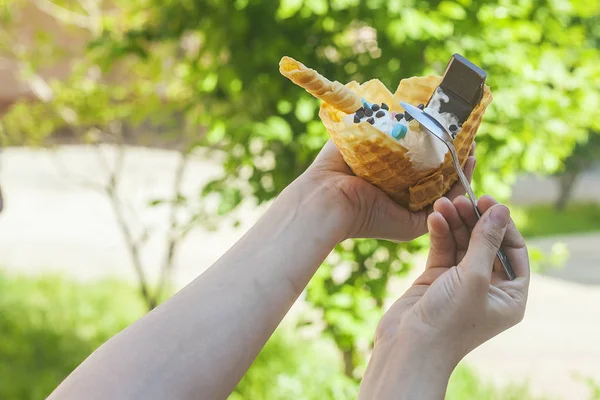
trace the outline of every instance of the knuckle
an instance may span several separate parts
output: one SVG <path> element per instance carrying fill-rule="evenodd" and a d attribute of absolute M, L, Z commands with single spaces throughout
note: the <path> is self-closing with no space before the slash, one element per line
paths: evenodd
<path fill-rule="evenodd" d="M 484 245 L 488 250 L 493 250 L 499 247 L 501 243 L 502 239 L 501 233 L 497 231 L 491 230 L 484 230 L 481 234 L 481 239 L 483 247 Z"/>

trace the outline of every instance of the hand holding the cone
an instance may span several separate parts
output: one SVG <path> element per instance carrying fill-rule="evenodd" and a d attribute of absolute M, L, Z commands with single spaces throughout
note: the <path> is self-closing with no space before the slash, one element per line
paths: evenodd
<path fill-rule="evenodd" d="M 323 148 L 311 166 L 301 177 L 299 182 L 306 182 L 310 185 L 320 186 L 333 193 L 334 197 L 338 199 L 335 203 L 342 215 L 341 220 L 344 224 L 345 238 L 375 238 L 396 241 L 409 241 L 427 233 L 427 217 L 433 210 L 433 206 L 429 206 L 420 211 L 412 212 L 393 201 L 389 196 L 380 189 L 361 178 L 357 177 L 348 166 L 333 141 L 329 140 Z M 465 165 L 464 171 L 469 181 L 472 176 L 476 162 L 473 147 Z M 455 183 L 445 196 L 451 200 L 466 193 L 460 183 Z"/>

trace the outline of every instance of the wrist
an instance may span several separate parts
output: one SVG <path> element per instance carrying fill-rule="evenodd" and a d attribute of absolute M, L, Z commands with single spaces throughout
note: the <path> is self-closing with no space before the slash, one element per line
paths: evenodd
<path fill-rule="evenodd" d="M 312 226 L 314 233 L 326 241 L 331 242 L 333 246 L 349 237 L 350 225 L 349 211 L 345 203 L 340 200 L 339 192 L 329 179 L 315 179 L 311 176 L 303 174 L 284 190 L 278 198 L 282 206 L 290 212 L 295 212 L 304 221 Z"/>
<path fill-rule="evenodd" d="M 422 322 L 409 319 L 404 319 L 394 331 L 388 331 L 387 334 L 380 331 L 374 346 L 380 348 L 382 352 L 402 352 L 402 357 L 426 357 L 435 359 L 438 366 L 447 369 L 453 370 L 467 353 L 464 350 L 463 336 L 457 339 L 447 331 L 440 330 Z"/>
<path fill-rule="evenodd" d="M 417 335 L 410 332 L 406 332 L 399 335 L 393 340 L 380 340 L 374 347 L 365 377 L 362 384 L 359 399 L 375 398 L 380 399 L 435 399 L 444 398 L 449 378 L 460 359 L 455 356 L 453 352 L 431 335 Z"/>
<path fill-rule="evenodd" d="M 438 370 L 448 371 L 448 376 L 462 359 L 457 350 L 459 346 L 452 341 L 429 332 L 425 332 L 425 330 L 416 329 L 414 330 L 403 330 L 393 339 L 382 339 L 378 340 L 374 347 L 374 353 L 376 349 L 380 353 L 382 358 L 401 359 L 412 361 L 418 359 L 424 361 L 423 368 L 433 366 Z"/>

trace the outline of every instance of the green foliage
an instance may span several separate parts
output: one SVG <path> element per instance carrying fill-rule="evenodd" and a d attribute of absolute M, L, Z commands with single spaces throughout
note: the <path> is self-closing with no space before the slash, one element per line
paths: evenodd
<path fill-rule="evenodd" d="M 358 386 L 356 382 L 346 377 L 343 373 L 343 364 L 334 343 L 320 338 L 302 338 L 288 327 L 282 326 L 269 341 L 228 400 L 270 399 L 277 400 L 297 399 L 308 400 L 335 399 L 347 399 L 356 398 L 358 393 Z"/>
<path fill-rule="evenodd" d="M 308 166 L 328 136 L 317 117 L 318 101 L 277 73 L 277 65 L 283 54 L 295 57 L 328 77 L 343 82 L 378 78 L 393 91 L 401 78 L 432 73 L 441 74 L 450 55 L 457 51 L 487 70 L 494 98 L 477 139 L 478 168 L 474 177 L 476 189 L 506 199 L 517 172 L 551 173 L 559 170 L 577 142 L 584 142 L 591 131 L 600 131 L 600 22 L 600 3 L 583 0 L 472 0 L 448 1 L 386 0 L 201 0 L 182 1 L 115 0 L 120 12 L 100 14 L 99 31 L 90 30 L 92 38 L 87 55 L 68 81 L 51 83 L 55 96 L 43 105 L 18 105 L 1 121 L 0 132 L 8 142 L 38 143 L 57 129 L 67 128 L 89 140 L 96 140 L 96 129 L 113 134 L 115 126 L 129 127 L 143 134 L 142 145 L 154 140 L 183 142 L 185 146 L 202 146 L 225 152 L 224 176 L 204 189 L 203 196 L 214 195 L 222 199 L 218 213 L 229 213 L 249 196 L 261 203 L 272 199 Z M 424 242 L 400 245 L 373 241 L 359 241 L 336 248 L 337 255 L 316 277 L 307 296 L 310 302 L 323 309 L 329 332 L 355 365 L 360 365 L 359 341 L 380 312 L 389 278 L 408 269 L 408 254 L 419 250 Z M 50 53 L 46 43 L 36 51 L 17 54 L 31 77 Z M 344 262 L 352 271 L 342 279 L 334 279 L 331 273 Z M 0 39 L 0 47 L 8 48 L 15 41 Z M 10 22 L 10 12 L 0 15 Z"/>
<path fill-rule="evenodd" d="M 600 384 L 592 379 L 591 378 L 587 380 L 588 386 L 589 386 L 592 393 L 590 399 L 593 400 L 600 400 Z"/>
<path fill-rule="evenodd" d="M 261 202 L 271 199 L 308 166 L 327 136 L 321 124 L 316 122 L 317 101 L 276 73 L 280 56 L 289 55 L 322 72 L 326 76 L 341 81 L 363 81 L 377 77 L 393 90 L 402 77 L 442 72 L 449 55 L 458 51 L 486 69 L 495 99 L 478 138 L 479 166 L 475 178 L 477 188 L 506 199 L 509 185 L 519 171 L 554 172 L 579 139 L 583 139 L 599 122 L 599 79 L 596 15 L 589 2 L 523 1 L 432 2 L 400 1 L 227 1 L 197 0 L 186 3 L 170 2 L 149 10 L 145 1 L 129 6 L 133 15 L 144 15 L 144 23 L 125 31 L 105 30 L 92 49 L 117 58 L 126 47 L 152 61 L 154 44 L 184 47 L 183 41 L 195 39 L 199 44 L 174 63 L 186 73 L 178 78 L 204 106 L 200 123 L 209 127 L 211 141 L 229 150 L 222 181 L 228 189 L 220 191 L 227 212 L 249 194 Z M 329 330 L 342 350 L 351 353 L 351 359 L 358 365 L 357 343 L 366 326 L 370 326 L 385 296 L 388 278 L 406 267 L 392 264 L 399 253 L 418 250 L 418 245 L 405 246 L 362 240 L 349 251 L 339 246 L 340 260 L 351 264 L 352 273 L 345 280 L 335 281 L 328 272 L 335 267 L 326 266 L 310 287 L 308 300 L 323 309 Z M 238 179 L 241 167 L 250 169 L 246 180 Z M 235 196 L 236 187 L 244 196 Z"/>
<path fill-rule="evenodd" d="M 7 400 L 43 399 L 81 362 L 102 343 L 145 313 L 145 307 L 129 285 L 115 281 L 82 284 L 55 276 L 33 278 L 12 276 L 0 271 L 0 331 L 3 335 L 0 344 L 0 398 Z M 231 396 L 229 400 L 260 399 L 273 399 L 330 400 L 356 398 L 359 384 L 343 375 L 343 363 L 334 343 L 321 337 L 304 337 L 287 325 L 282 325 L 270 340 Z M 510 388 L 501 389 L 482 383 L 470 369 L 460 366 L 452 376 L 447 399 L 530 399 L 523 387 L 517 392 Z"/>
<path fill-rule="evenodd" d="M 15 277 L 0 272 L 0 330 L 2 337 L 0 344 L 0 398 L 7 400 L 41 399 L 45 397 L 80 363 L 101 344 L 145 313 L 144 304 L 129 285 L 115 281 L 107 281 L 90 284 L 81 284 L 55 276 L 37 278 Z M 356 397 L 358 386 L 355 382 L 345 377 L 339 353 L 330 341 L 312 338 L 303 339 L 284 325 L 268 343 L 230 398 L 234 400 L 263 398 L 274 399 L 335 399 Z"/>
<path fill-rule="evenodd" d="M 453 373 L 451 377 L 445 399 L 450 400 L 475 399 L 502 400 L 541 400 L 543 398 L 531 395 L 527 385 L 523 383 L 509 385 L 500 389 L 489 383 L 482 381 L 476 374 L 472 368 L 464 365 L 460 365 Z"/>
<path fill-rule="evenodd" d="M 372 239 L 349 240 L 339 244 L 336 250 L 319 269 L 309 285 L 306 299 L 313 305 L 323 310 L 323 319 L 327 326 L 327 331 L 335 340 L 339 348 L 347 358 L 346 372 L 353 376 L 361 376 L 354 368 L 358 367 L 364 369 L 366 365 L 366 354 L 372 342 L 376 325 L 382 315 L 383 302 L 387 297 L 387 289 L 390 278 L 394 276 L 401 276 L 409 271 L 413 258 L 411 254 L 417 253 L 428 242 L 425 237 L 402 246 Z"/>
<path fill-rule="evenodd" d="M 8 400 L 44 399 L 63 379 L 97 347 L 143 314 L 145 309 L 141 300 L 128 285 L 112 281 L 81 285 L 55 277 L 34 278 L 14 277 L 0 272 L 0 331 L 2 337 L 0 341 L 0 398 Z"/>
<path fill-rule="evenodd" d="M 568 205 L 566 209 L 562 211 L 557 211 L 553 205 L 541 204 L 525 207 L 516 211 L 518 220 L 517 224 L 524 236 L 529 238 L 568 234 L 600 232 L 600 204 L 594 203 L 573 203 Z"/>
<path fill-rule="evenodd" d="M 578 373 L 574 375 L 575 379 L 583 383 L 588 387 L 590 391 L 590 395 L 589 400 L 600 400 L 600 383 L 592 377 L 582 374 Z"/>

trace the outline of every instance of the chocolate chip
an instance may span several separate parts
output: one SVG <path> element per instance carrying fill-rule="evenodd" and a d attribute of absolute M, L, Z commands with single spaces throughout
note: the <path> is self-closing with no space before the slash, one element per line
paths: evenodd
<path fill-rule="evenodd" d="M 370 117 L 372 118 L 368 118 L 367 121 L 369 124 L 373 125 L 374 123 L 374 118 Z"/>
<path fill-rule="evenodd" d="M 414 119 L 413 118 L 412 116 L 411 116 L 407 113 L 405 115 L 405 120 L 408 122 Z"/>
<path fill-rule="evenodd" d="M 366 108 L 365 110 L 365 114 L 367 117 L 371 117 L 373 114 L 373 110 L 369 108 Z"/>
<path fill-rule="evenodd" d="M 385 110 L 389 110 L 389 107 L 386 103 L 382 103 L 381 108 Z"/>
<path fill-rule="evenodd" d="M 395 117 L 397 121 L 401 121 L 404 117 L 404 114 L 403 113 L 399 113 L 395 115 Z"/>
<path fill-rule="evenodd" d="M 424 105 L 423 103 L 420 104 L 416 107 L 420 109 L 423 110 L 425 106 Z"/>
<path fill-rule="evenodd" d="M 452 125 L 449 126 L 449 130 L 452 132 L 456 132 L 458 128 L 457 125 L 452 124 Z"/>
<path fill-rule="evenodd" d="M 365 112 L 364 111 L 364 107 L 361 107 L 355 111 L 355 113 L 359 113 L 361 111 Z"/>
<path fill-rule="evenodd" d="M 360 117 L 358 118 L 363 118 L 365 115 L 365 110 L 363 108 L 359 109 L 356 113 L 356 116 Z"/>
<path fill-rule="evenodd" d="M 381 110 L 379 111 L 374 115 L 378 118 L 384 117 L 385 116 L 385 112 Z"/>
<path fill-rule="evenodd" d="M 354 123 L 359 123 L 361 120 L 361 118 L 357 115 L 355 115 L 354 118 Z"/>
<path fill-rule="evenodd" d="M 373 104 L 371 108 L 372 108 L 373 111 L 378 111 L 380 108 L 381 107 L 377 104 Z"/>

